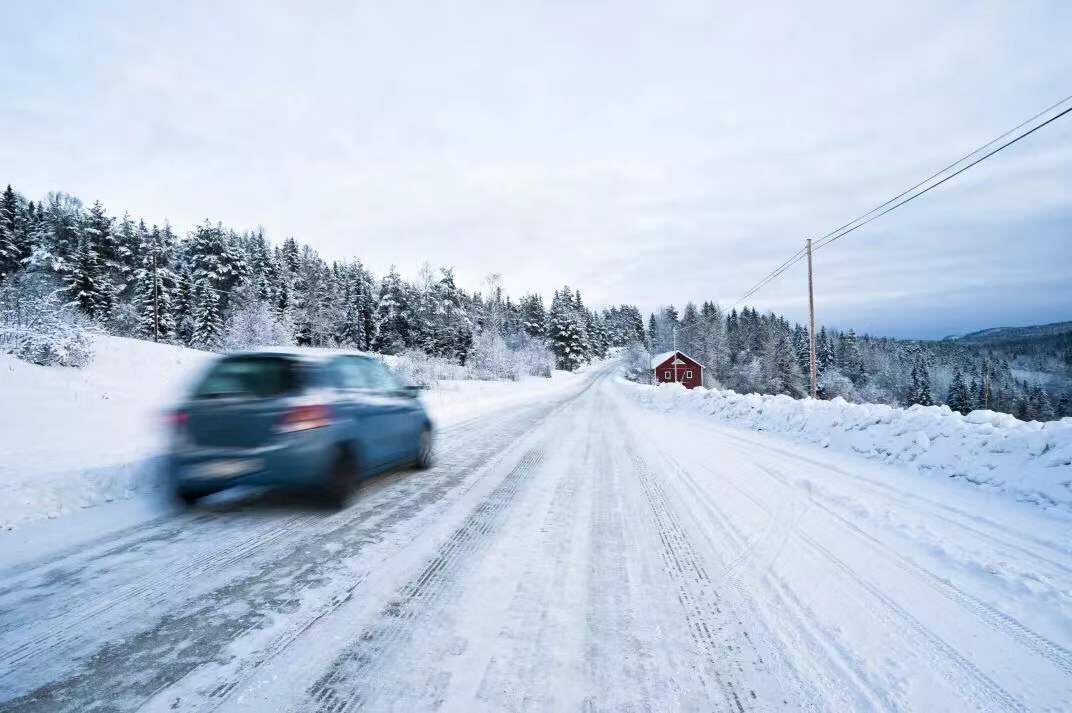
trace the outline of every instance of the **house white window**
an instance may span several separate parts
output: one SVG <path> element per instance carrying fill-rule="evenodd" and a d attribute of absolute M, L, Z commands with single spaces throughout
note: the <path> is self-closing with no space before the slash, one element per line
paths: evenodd
<path fill-rule="evenodd" d="M 691 379 L 693 374 L 691 370 L 689 370 L 685 372 L 685 378 L 690 379 Z"/>
<path fill-rule="evenodd" d="M 668 370 L 664 372 L 664 378 L 669 379 L 671 378 L 671 372 Z"/>

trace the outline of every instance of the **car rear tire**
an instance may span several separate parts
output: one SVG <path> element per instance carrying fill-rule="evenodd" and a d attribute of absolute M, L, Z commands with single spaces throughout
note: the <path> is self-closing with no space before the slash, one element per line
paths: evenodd
<path fill-rule="evenodd" d="M 356 462 L 352 455 L 347 451 L 343 450 L 338 453 L 332 465 L 328 478 L 328 482 L 323 493 L 326 504 L 333 509 L 342 509 L 347 506 L 356 488 L 358 477 Z"/>
<path fill-rule="evenodd" d="M 434 460 L 433 455 L 433 442 L 431 429 L 427 427 L 423 428 L 419 437 L 415 465 L 417 469 L 424 470 L 431 468 Z"/>
<path fill-rule="evenodd" d="M 184 507 L 192 507 L 206 494 L 185 490 L 177 490 L 175 494 L 177 502 Z"/>

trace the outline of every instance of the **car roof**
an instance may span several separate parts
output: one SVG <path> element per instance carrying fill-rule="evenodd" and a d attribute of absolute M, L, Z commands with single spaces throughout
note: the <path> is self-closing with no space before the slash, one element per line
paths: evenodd
<path fill-rule="evenodd" d="M 269 357 L 285 357 L 310 362 L 323 362 L 335 357 L 344 356 L 353 356 L 371 359 L 377 359 L 375 355 L 365 352 L 336 348 L 300 347 L 267 347 L 248 350 L 228 352 L 224 354 L 223 358 L 250 356 Z"/>

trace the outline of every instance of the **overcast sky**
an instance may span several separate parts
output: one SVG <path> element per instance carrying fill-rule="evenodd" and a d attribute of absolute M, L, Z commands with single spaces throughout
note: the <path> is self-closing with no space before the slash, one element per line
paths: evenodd
<path fill-rule="evenodd" d="M 501 273 L 511 293 L 577 285 L 589 304 L 636 303 L 647 312 L 660 304 L 717 299 L 728 305 L 799 246 L 867 210 L 1072 91 L 1072 2 L 715 3 L 711 2 L 235 3 L 6 2 L 0 58 L 0 178 L 33 199 L 57 189 L 184 230 L 206 217 L 240 229 L 262 225 L 274 241 L 293 233 L 329 258 L 360 257 L 380 275 L 392 263 L 414 276 L 423 261 L 456 267 L 461 284 L 475 288 L 489 271 Z M 991 326 L 1072 320 L 1072 126 L 1070 115 L 921 199 L 817 253 L 818 318 L 825 323 L 890 335 L 933 337 Z M 804 318 L 807 277 L 800 265 L 754 297 L 756 306 Z"/>

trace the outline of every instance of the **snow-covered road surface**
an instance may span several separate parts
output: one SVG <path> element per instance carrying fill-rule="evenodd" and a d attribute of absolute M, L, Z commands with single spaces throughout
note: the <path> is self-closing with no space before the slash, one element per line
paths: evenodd
<path fill-rule="evenodd" d="M 638 406 L 603 367 L 580 390 L 454 424 L 439 434 L 437 467 L 428 472 L 401 472 L 373 480 L 348 510 L 328 514 L 269 494 L 208 504 L 189 513 L 144 523 L 77 548 L 0 572 L 0 711 L 264 711 L 581 710 L 1059 711 L 1072 709 L 1072 560 L 1068 519 L 1012 505 L 975 509 L 985 496 L 849 457 Z"/>

